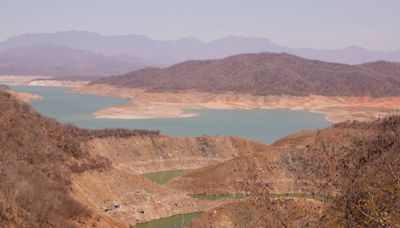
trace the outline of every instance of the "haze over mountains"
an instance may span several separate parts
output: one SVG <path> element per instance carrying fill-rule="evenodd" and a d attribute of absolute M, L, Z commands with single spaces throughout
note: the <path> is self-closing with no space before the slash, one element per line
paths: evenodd
<path fill-rule="evenodd" d="M 222 58 L 236 54 L 247 53 L 272 52 L 276 53 L 285 52 L 306 58 L 338 63 L 357 64 L 379 60 L 400 61 L 400 51 L 369 51 L 363 48 L 355 46 L 334 50 L 319 50 L 303 48 L 290 48 L 272 42 L 264 38 L 242 37 L 226 37 L 210 42 L 203 42 L 195 38 L 188 37 L 170 41 L 159 41 L 140 35 L 105 36 L 96 33 L 77 31 L 66 32 L 31 34 L 16 36 L 0 43 L 0 56 L 7 59 L 7 64 L 0 63 L 0 73 L 5 74 L 34 74 L 39 73 L 47 75 L 66 75 L 78 73 L 80 77 L 95 74 L 99 76 L 118 74 L 147 66 L 166 66 L 187 60 L 196 59 L 209 59 Z M 36 56 L 43 56 L 42 67 L 29 65 Z M 75 58 L 85 62 L 84 66 L 78 66 L 68 61 Z M 95 71 L 88 66 L 98 66 L 106 64 L 112 67 L 100 68 Z M 45 54 L 52 48 L 52 55 Z M 71 49 L 76 49 L 82 51 L 74 53 Z M 104 55 L 95 57 L 94 53 Z M 56 51 L 54 45 L 59 46 Z M 82 50 L 93 53 L 84 53 Z M 53 45 L 51 48 L 45 45 Z M 62 68 L 68 68 L 65 72 Z M 83 68 L 81 73 L 79 67 Z M 62 59 L 69 55 L 69 58 Z M 9 60 L 6 56 L 11 56 Z M 56 61 L 52 61 L 54 56 Z"/>
<path fill-rule="evenodd" d="M 148 63 L 144 60 L 137 58 L 121 56 L 106 56 L 88 51 L 69 48 L 69 47 L 50 44 L 34 44 L 24 47 L 16 47 L 7 49 L 0 53 L 0 74 L 21 75 L 37 75 L 60 76 L 85 76 L 94 77 L 107 76 L 115 74 L 119 74 L 146 66 Z"/>
<path fill-rule="evenodd" d="M 338 96 L 366 96 L 379 97 L 400 95 L 400 63 L 381 61 L 357 65 L 338 64 L 305 59 L 289 54 L 259 53 L 261 54 L 241 54 L 218 60 L 201 60 L 184 62 L 164 69 L 156 68 L 147 68 L 119 76 L 103 78 L 93 82 L 90 84 L 106 84 L 119 87 L 144 88 L 148 91 L 168 92 L 196 90 L 203 92 L 211 92 L 215 93 L 222 92 L 248 93 L 254 95 L 264 96 L 271 95 L 286 95 L 305 96 L 309 95 Z"/>

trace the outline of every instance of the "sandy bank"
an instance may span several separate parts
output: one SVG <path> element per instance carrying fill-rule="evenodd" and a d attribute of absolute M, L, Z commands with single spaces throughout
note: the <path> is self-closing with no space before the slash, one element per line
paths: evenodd
<path fill-rule="evenodd" d="M 326 119 L 331 122 L 338 122 L 346 120 L 369 120 L 385 114 L 396 111 L 400 108 L 400 97 L 375 98 L 365 97 L 329 97 L 314 95 L 301 97 L 284 95 L 280 96 L 255 96 L 248 94 L 236 94 L 232 92 L 218 93 L 218 94 L 193 91 L 174 92 L 148 92 L 143 89 L 137 89 L 119 88 L 106 85 L 95 85 L 91 86 L 85 86 L 71 90 L 71 92 L 76 93 L 113 96 L 131 99 L 133 103 L 126 105 L 118 106 L 101 110 L 95 113 L 96 118 L 132 119 L 155 118 L 170 118 L 193 117 L 197 113 L 188 113 L 184 110 L 193 109 L 274 109 L 304 110 L 316 113 L 324 114 Z"/>
<path fill-rule="evenodd" d="M 12 94 L 18 98 L 20 100 L 29 103 L 36 100 L 41 100 L 42 98 L 42 97 L 36 94 L 28 93 L 19 92 L 10 90 L 7 91 Z"/>
<path fill-rule="evenodd" d="M 0 76 L 0 84 L 3 84 L 17 86 L 33 86 L 54 87 L 71 87 L 75 88 L 80 87 L 85 85 L 90 82 L 88 81 L 82 81 L 64 80 L 60 80 L 54 79 L 48 76 L 22 76 L 6 75 L 2 75 L 4 76 Z"/>

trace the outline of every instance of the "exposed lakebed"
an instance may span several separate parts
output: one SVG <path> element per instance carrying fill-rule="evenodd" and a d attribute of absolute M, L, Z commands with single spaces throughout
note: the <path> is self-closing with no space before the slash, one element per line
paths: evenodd
<path fill-rule="evenodd" d="M 106 128 L 125 128 L 148 129 L 160 130 L 162 134 L 174 136 L 197 136 L 206 134 L 213 135 L 229 135 L 238 136 L 266 143 L 270 143 L 284 136 L 301 130 L 321 128 L 329 126 L 323 115 L 312 113 L 305 111 L 297 111 L 280 109 L 264 110 L 257 109 L 253 110 L 213 110 L 209 109 L 199 110 L 187 110 L 187 112 L 195 112 L 200 115 L 190 118 L 149 119 L 137 120 L 105 119 L 94 118 L 93 113 L 101 109 L 111 107 L 117 105 L 128 104 L 130 100 L 102 96 L 75 94 L 65 93 L 68 88 L 21 86 L 11 86 L 11 89 L 21 92 L 26 92 L 40 95 L 43 99 L 32 102 L 32 106 L 43 115 L 55 118 L 61 122 L 74 124 L 80 127 L 93 129 Z"/>

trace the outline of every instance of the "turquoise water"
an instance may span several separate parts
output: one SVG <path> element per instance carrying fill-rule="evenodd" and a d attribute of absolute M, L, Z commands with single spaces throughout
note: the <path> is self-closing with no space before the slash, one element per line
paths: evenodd
<path fill-rule="evenodd" d="M 323 115 L 301 111 L 293 111 L 280 109 L 268 110 L 211 110 L 207 109 L 201 110 L 189 110 L 186 112 L 196 112 L 200 115 L 192 118 L 151 119 L 143 120 L 126 120 L 104 119 L 95 119 L 93 113 L 100 109 L 127 103 L 130 101 L 118 98 L 90 95 L 72 94 L 64 93 L 67 88 L 34 87 L 22 86 L 10 86 L 13 90 L 38 94 L 45 99 L 32 102 L 32 106 L 38 111 L 44 115 L 53 117 L 64 123 L 71 123 L 80 127 L 96 129 L 101 128 L 131 128 L 160 130 L 162 134 L 174 136 L 197 136 L 205 134 L 216 135 L 233 135 L 255 140 L 266 143 L 270 143 L 282 137 L 300 130 L 320 128 L 329 126 L 328 122 L 324 120 Z"/>

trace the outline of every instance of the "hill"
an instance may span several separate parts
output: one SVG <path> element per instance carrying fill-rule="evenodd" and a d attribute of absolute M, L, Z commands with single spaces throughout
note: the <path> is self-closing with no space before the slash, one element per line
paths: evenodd
<path fill-rule="evenodd" d="M 400 225 L 399 192 L 400 161 L 399 156 L 400 118 L 397 114 L 370 122 L 344 122 L 325 129 L 297 133 L 282 139 L 270 145 L 265 145 L 234 137 L 207 136 L 188 138 L 175 138 L 161 135 L 154 131 L 116 129 L 112 130 L 87 130 L 68 125 L 60 124 L 53 120 L 40 115 L 5 91 L 0 92 L 0 227 L 119 227 L 168 216 L 199 211 L 207 211 L 202 217 L 192 222 L 188 227 L 206 227 L 210 225 L 234 227 L 259 227 L 283 224 L 290 226 L 307 226 L 394 227 Z M 188 168 L 195 170 L 190 173 L 172 180 L 164 186 L 159 186 L 146 180 L 139 173 Z M 247 197 L 236 202 L 226 201 L 207 201 L 194 199 L 188 194 L 228 194 L 242 193 Z"/>
<path fill-rule="evenodd" d="M 400 223 L 399 217 L 400 213 L 400 196 L 399 177 L 400 173 L 399 142 L 400 117 L 395 115 L 386 117 L 372 122 L 347 122 L 336 124 L 332 127 L 316 131 L 300 132 L 279 140 L 271 145 L 266 151 L 240 155 L 239 157 L 219 164 L 199 169 L 169 182 L 167 186 L 180 189 L 190 194 L 245 194 L 248 198 L 234 204 L 228 204 L 204 214 L 200 219 L 193 221 L 190 227 L 268 227 L 283 223 L 288 227 L 296 227 L 301 224 L 313 227 L 397 227 Z"/>
<path fill-rule="evenodd" d="M 253 142 L 233 137 L 214 137 L 208 136 L 189 138 L 175 138 L 161 135 L 156 131 L 115 129 L 95 130 L 86 130 L 69 125 L 61 124 L 54 120 L 40 115 L 6 91 L 0 91 L 0 227 L 122 227 L 162 217 L 210 209 L 216 203 L 200 202 L 179 191 L 158 186 L 144 178 L 140 173 L 176 169 L 197 168 L 228 160 L 242 153 L 247 153 L 255 147 L 264 146 Z"/>
<path fill-rule="evenodd" d="M 137 88 L 143 88 L 150 92 L 169 92 L 191 90 L 216 93 L 221 92 L 247 93 L 258 96 L 277 95 L 305 96 L 310 95 L 335 96 L 366 96 L 375 97 L 396 96 L 400 95 L 400 64 L 382 61 L 357 65 L 338 64 L 305 59 L 288 54 L 260 53 L 262 54 L 241 54 L 218 60 L 190 61 L 177 64 L 167 68 L 147 68 L 122 75 L 109 77 L 94 81 L 89 85 L 106 84 L 118 87 Z"/>
<path fill-rule="evenodd" d="M 141 68 L 147 66 L 147 62 L 142 59 L 125 56 L 106 56 L 87 51 L 57 45 L 47 44 L 35 44 L 28 46 L 10 48 L 0 52 L 0 74 L 5 75 L 30 75 L 53 76 L 78 76 L 101 77 L 119 74 Z"/>
<path fill-rule="evenodd" d="M 86 226 L 98 224 L 118 225 L 118 223 L 100 215 L 87 206 L 78 201 L 71 193 L 71 176 L 76 173 L 92 170 L 107 170 L 110 164 L 109 159 L 96 157 L 82 151 L 79 145 L 91 134 L 72 127 L 59 124 L 53 120 L 42 117 L 32 110 L 26 105 L 17 100 L 8 93 L 0 91 L 0 152 L 0 171 L 1 175 L 0 182 L 0 226 L 5 227 L 49 227 L 54 226 L 69 227 L 79 223 Z"/>

